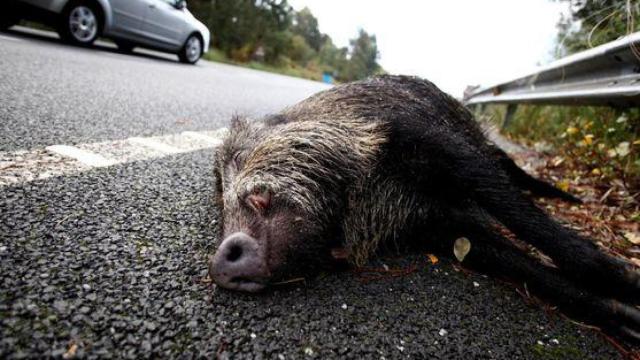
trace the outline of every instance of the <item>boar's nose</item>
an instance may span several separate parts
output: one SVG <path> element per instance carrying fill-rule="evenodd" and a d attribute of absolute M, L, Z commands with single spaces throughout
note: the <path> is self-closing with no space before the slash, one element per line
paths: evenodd
<path fill-rule="evenodd" d="M 264 251 L 255 239 L 245 233 L 237 232 L 228 237 L 222 242 L 214 256 L 210 257 L 209 264 L 209 275 L 218 285 L 230 289 L 243 291 L 254 292 L 261 290 L 266 286 L 266 282 L 270 276 L 265 257 Z"/>

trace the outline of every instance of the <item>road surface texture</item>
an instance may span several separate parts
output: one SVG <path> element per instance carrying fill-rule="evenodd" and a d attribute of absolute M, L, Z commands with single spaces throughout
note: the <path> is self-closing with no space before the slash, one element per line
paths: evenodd
<path fill-rule="evenodd" d="M 48 357 L 81 358 L 294 358 L 587 359 L 620 358 L 619 353 L 599 335 L 529 303 L 510 286 L 480 275 L 457 271 L 447 259 L 432 265 L 424 254 L 380 260 L 370 266 L 408 267 L 414 263 L 417 270 L 404 276 L 367 281 L 354 271 L 331 273 L 256 295 L 234 293 L 215 288 L 206 278 L 206 258 L 215 248 L 214 226 L 219 220 L 211 205 L 212 173 L 212 149 L 204 149 L 124 162 L 46 178 L 14 181 L 0 186 L 0 358 Z M 201 61 L 196 67 L 178 64 L 173 58 L 154 54 L 122 55 L 106 46 L 97 49 L 80 49 L 63 45 L 49 35 L 19 29 L 0 35 L 0 152 L 39 154 L 50 144 L 76 145 L 215 129 L 226 125 L 233 112 L 256 116 L 277 110 L 326 87 L 322 84 Z"/>

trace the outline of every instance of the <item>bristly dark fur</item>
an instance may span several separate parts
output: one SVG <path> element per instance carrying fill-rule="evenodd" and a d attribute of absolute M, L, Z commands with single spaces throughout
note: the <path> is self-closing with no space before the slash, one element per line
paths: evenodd
<path fill-rule="evenodd" d="M 636 303 L 640 298 L 640 273 L 630 264 L 602 253 L 593 242 L 558 224 L 533 204 L 523 191 L 572 200 L 577 199 L 525 173 L 502 151 L 486 139 L 472 115 L 459 102 L 440 91 L 430 82 L 413 77 L 381 76 L 324 91 L 276 115 L 258 122 L 234 121 L 216 160 L 217 185 L 224 216 L 225 234 L 240 231 L 250 233 L 267 250 L 273 273 L 289 272 L 303 257 L 305 263 L 325 257 L 331 247 L 344 246 L 353 264 L 362 265 L 381 248 L 430 241 L 437 247 L 450 249 L 455 238 L 465 236 L 471 240 L 472 249 L 464 264 L 526 282 L 530 288 L 551 299 L 567 310 L 587 315 L 595 322 L 640 340 L 640 311 L 623 302 Z M 558 268 L 545 267 L 516 248 L 495 229 L 497 225 L 507 228 L 519 238 L 551 257 Z M 273 193 L 273 211 L 257 217 L 241 205 L 248 194 Z"/>

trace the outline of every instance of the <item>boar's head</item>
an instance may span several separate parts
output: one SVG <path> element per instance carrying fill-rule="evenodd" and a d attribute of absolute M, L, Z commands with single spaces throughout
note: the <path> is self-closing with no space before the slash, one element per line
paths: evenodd
<path fill-rule="evenodd" d="M 377 151 L 383 140 L 375 124 L 352 121 L 309 121 L 273 124 L 262 122 L 252 123 L 239 119 L 234 119 L 227 135 L 216 155 L 215 173 L 218 203 L 222 211 L 222 239 L 215 254 L 209 259 L 209 274 L 218 285 L 230 289 L 253 292 L 261 290 L 272 282 L 289 278 L 319 268 L 331 261 L 331 249 L 340 246 L 341 224 L 345 209 L 345 200 L 349 185 L 371 170 Z"/>

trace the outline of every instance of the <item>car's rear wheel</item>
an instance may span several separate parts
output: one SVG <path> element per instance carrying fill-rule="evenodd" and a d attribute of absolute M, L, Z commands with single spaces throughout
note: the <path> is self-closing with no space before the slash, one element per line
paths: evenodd
<path fill-rule="evenodd" d="M 21 20 L 17 17 L 11 17 L 10 14 L 2 14 L 4 15 L 0 15 L 0 31 L 4 31 L 15 25 Z"/>
<path fill-rule="evenodd" d="M 4 31 L 17 24 L 20 20 L 20 16 L 19 11 L 17 7 L 10 2 L 1 14 L 0 12 L 0 31 Z"/>
<path fill-rule="evenodd" d="M 59 33 L 62 39 L 71 43 L 78 45 L 87 46 L 92 44 L 98 36 L 101 28 L 101 20 L 95 8 L 88 4 L 82 3 L 78 3 L 70 6 L 63 12 L 63 16 L 59 28 Z"/>
<path fill-rule="evenodd" d="M 191 64 L 195 64 L 200 58 L 203 52 L 202 47 L 202 41 L 198 35 L 192 33 L 187 39 L 183 47 L 179 53 L 178 56 L 181 62 Z"/>

